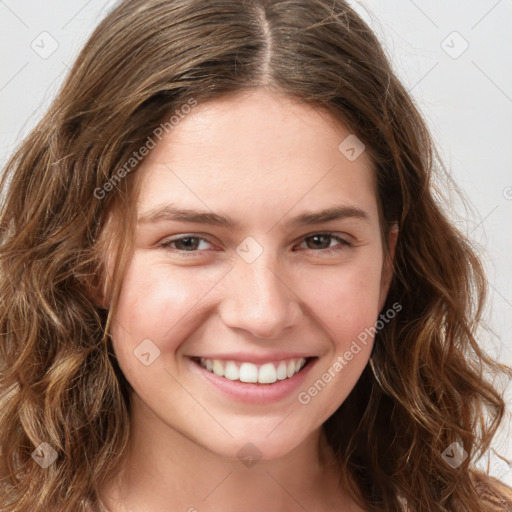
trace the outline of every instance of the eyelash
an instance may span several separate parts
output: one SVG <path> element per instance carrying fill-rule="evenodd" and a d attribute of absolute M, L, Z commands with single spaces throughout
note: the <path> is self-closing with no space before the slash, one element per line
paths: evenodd
<path fill-rule="evenodd" d="M 342 251 L 348 247 L 352 246 L 352 244 L 346 240 L 330 232 L 318 232 L 304 237 L 303 241 L 319 235 L 322 236 L 327 236 L 340 242 L 338 246 L 331 247 L 324 249 L 314 250 L 316 249 L 310 249 L 316 252 L 320 252 L 324 254 L 329 254 Z M 197 250 L 189 251 L 177 249 L 173 249 L 171 245 L 182 240 L 191 239 L 203 241 L 210 243 L 206 238 L 199 236 L 186 235 L 159 243 L 161 247 L 170 252 L 182 254 L 188 256 L 192 256 L 204 251 Z"/>

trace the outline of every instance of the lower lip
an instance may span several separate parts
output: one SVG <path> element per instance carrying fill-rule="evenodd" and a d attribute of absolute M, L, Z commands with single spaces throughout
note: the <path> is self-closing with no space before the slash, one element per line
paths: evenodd
<path fill-rule="evenodd" d="M 238 381 L 233 381 L 217 375 L 207 370 L 199 365 L 191 359 L 189 360 L 193 370 L 222 393 L 227 396 L 235 400 L 246 403 L 257 404 L 268 404 L 280 401 L 289 396 L 300 387 L 309 372 L 316 362 L 318 358 L 314 358 L 307 363 L 302 369 L 291 377 L 283 380 L 279 380 L 272 384 L 245 383 Z"/>

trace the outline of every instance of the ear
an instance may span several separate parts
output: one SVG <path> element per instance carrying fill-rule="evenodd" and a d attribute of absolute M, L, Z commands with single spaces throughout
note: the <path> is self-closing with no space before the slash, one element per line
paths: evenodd
<path fill-rule="evenodd" d="M 85 287 L 86 294 L 89 299 L 93 302 L 95 306 L 101 309 L 108 309 L 106 302 L 106 291 L 104 286 L 100 283 L 97 275 L 93 275 L 89 280 L 88 278 Z"/>
<path fill-rule="evenodd" d="M 388 252 L 384 251 L 384 258 L 381 276 L 381 284 L 379 302 L 379 311 L 383 309 L 393 276 L 393 265 L 398 237 L 399 231 L 397 223 L 393 223 L 389 230 L 387 241 L 388 247 Z"/>
<path fill-rule="evenodd" d="M 100 254 L 99 259 L 100 263 L 95 263 L 86 277 L 86 281 L 85 285 L 87 297 L 93 302 L 96 307 L 106 310 L 110 309 L 110 285 L 112 277 L 109 273 L 113 263 L 113 254 L 111 248 L 112 237 L 110 233 L 112 218 L 110 215 L 107 219 L 105 227 L 100 233 L 95 242 L 98 246 Z"/>

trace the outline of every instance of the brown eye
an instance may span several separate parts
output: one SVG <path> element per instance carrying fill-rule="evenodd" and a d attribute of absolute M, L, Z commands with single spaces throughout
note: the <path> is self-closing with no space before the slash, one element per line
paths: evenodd
<path fill-rule="evenodd" d="M 319 251 L 327 252 L 343 250 L 347 246 L 351 245 L 349 242 L 342 238 L 331 233 L 318 233 L 311 235 L 304 238 L 304 243 L 306 244 L 306 248 Z M 336 245 L 331 245 L 333 240 L 338 242 Z"/>
<path fill-rule="evenodd" d="M 332 238 L 330 235 L 320 234 L 316 234 L 305 239 L 310 242 L 308 248 L 315 249 L 326 249 L 330 247 L 330 242 Z"/>
<path fill-rule="evenodd" d="M 185 236 L 161 242 L 160 246 L 166 249 L 171 251 L 184 252 L 197 252 L 202 242 L 209 243 L 206 239 L 202 237 L 192 236 Z"/>
<path fill-rule="evenodd" d="M 175 247 L 180 250 L 197 250 L 199 243 L 198 239 L 194 237 L 185 237 L 187 238 L 182 238 L 174 241 Z"/>

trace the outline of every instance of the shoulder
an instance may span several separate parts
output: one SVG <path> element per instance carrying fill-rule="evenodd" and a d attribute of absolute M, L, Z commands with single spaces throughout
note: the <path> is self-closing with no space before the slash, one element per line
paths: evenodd
<path fill-rule="evenodd" d="M 512 512 L 512 488 L 511 488 L 499 480 L 489 475 L 476 471 L 470 471 L 471 479 L 477 492 L 486 506 L 485 510 L 500 512 Z"/>

